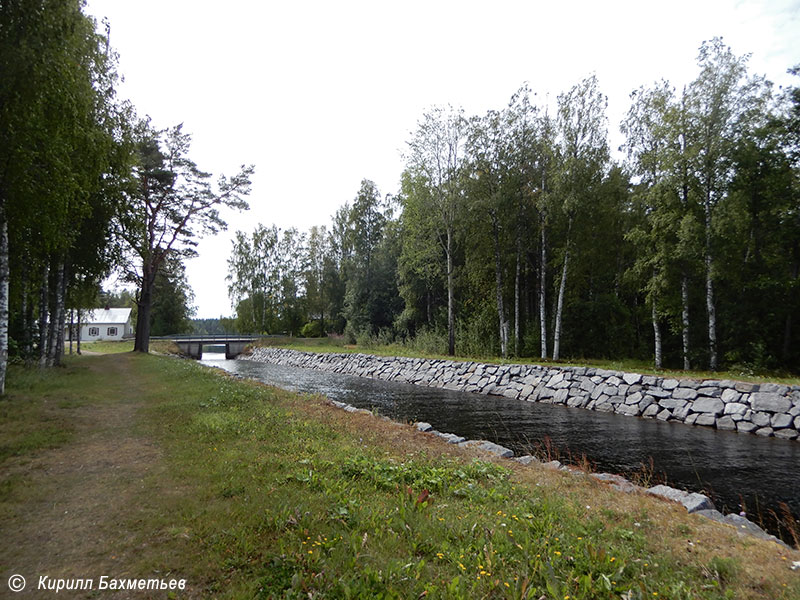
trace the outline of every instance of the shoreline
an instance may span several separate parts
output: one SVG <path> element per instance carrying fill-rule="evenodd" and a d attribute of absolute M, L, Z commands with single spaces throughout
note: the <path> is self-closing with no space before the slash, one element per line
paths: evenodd
<path fill-rule="evenodd" d="M 536 464 L 548 469 L 567 472 L 575 476 L 584 476 L 609 485 L 616 490 L 623 493 L 645 494 L 681 504 L 687 512 L 734 527 L 738 533 L 777 543 L 782 546 L 789 547 L 781 540 L 740 514 L 732 513 L 724 514 L 717 510 L 712 500 L 704 494 L 690 492 L 664 485 L 644 487 L 635 484 L 621 475 L 608 473 L 592 473 L 578 467 L 564 465 L 558 459 L 546 462 L 532 455 L 515 456 L 513 450 L 488 440 L 471 440 L 457 434 L 437 431 L 427 422 L 417 422 L 413 425 L 419 432 L 440 438 L 443 442 L 462 448 L 472 448 L 491 456 L 512 460 L 524 466 Z M 364 359 L 374 358 L 383 360 L 387 358 L 370 355 L 343 354 L 338 357 L 356 357 L 356 372 L 352 372 L 355 365 L 336 361 L 333 353 L 313 353 L 286 349 L 256 348 L 248 355 L 241 355 L 238 360 L 281 364 L 301 368 L 309 368 L 364 377 Z M 359 413 L 392 421 L 387 417 L 379 417 L 369 410 L 355 407 L 346 403 L 328 399 L 331 405 L 350 413 Z M 479 363 L 453 363 L 462 366 L 469 365 L 464 375 L 477 371 L 469 367 Z M 323 367 L 315 367 L 312 363 L 315 358 L 329 358 L 316 363 Z M 398 378 L 372 377 L 381 380 L 403 381 Z M 401 359 L 405 361 L 431 362 L 423 359 Z"/>
<path fill-rule="evenodd" d="M 769 437 L 800 441 L 800 385 L 789 385 L 705 379 L 682 379 L 583 367 L 563 367 L 515 364 L 501 365 L 486 363 L 327 352 L 317 353 L 274 347 L 254 347 L 240 359 L 301 367 L 371 378 L 528 401 L 555 404 L 634 417 L 648 418 Z"/>

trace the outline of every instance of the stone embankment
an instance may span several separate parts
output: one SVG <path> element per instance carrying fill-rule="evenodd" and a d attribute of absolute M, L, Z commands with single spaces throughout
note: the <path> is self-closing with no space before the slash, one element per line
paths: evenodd
<path fill-rule="evenodd" d="M 377 356 L 362 354 L 328 353 L 311 353 L 279 348 L 255 348 L 245 359 L 419 385 L 512 398 L 521 400 L 565 405 L 571 407 L 688 424 L 795 440 L 800 439 L 800 387 L 768 383 L 759 384 L 727 380 L 707 380 L 679 379 L 591 368 L 530 365 L 501 365 L 431 359 Z"/>

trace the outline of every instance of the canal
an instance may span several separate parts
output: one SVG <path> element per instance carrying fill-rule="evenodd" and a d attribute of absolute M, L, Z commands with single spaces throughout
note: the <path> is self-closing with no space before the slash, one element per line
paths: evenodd
<path fill-rule="evenodd" d="M 439 431 L 455 433 L 470 439 L 486 439 L 513 449 L 517 455 L 540 452 L 567 463 L 587 460 L 594 470 L 633 476 L 654 476 L 651 485 L 662 482 L 691 491 L 703 491 L 713 499 L 718 509 L 725 513 L 745 511 L 749 518 L 775 533 L 778 529 L 773 513 L 782 514 L 782 504 L 786 505 L 796 517 L 800 516 L 800 442 L 777 439 L 572 408 L 561 405 L 542 404 L 318 371 L 243 360 L 225 360 L 224 355 L 205 353 L 202 363 L 295 392 L 318 394 L 361 408 L 366 408 L 401 422 L 426 421 Z"/>

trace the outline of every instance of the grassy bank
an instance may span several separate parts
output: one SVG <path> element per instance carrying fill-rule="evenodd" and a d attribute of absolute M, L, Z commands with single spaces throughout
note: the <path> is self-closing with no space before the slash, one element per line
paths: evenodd
<path fill-rule="evenodd" d="M 464 356 L 451 356 L 423 351 L 415 347 L 401 344 L 369 344 L 362 346 L 355 344 L 346 344 L 342 338 L 335 337 L 321 338 L 297 338 L 276 336 L 259 340 L 258 345 L 285 347 L 308 352 L 321 352 L 366 353 L 384 356 L 396 356 L 464 361 L 478 361 L 486 363 L 501 364 L 507 363 L 589 367 L 611 370 L 635 372 L 677 378 L 714 379 L 727 379 L 756 382 L 774 382 L 789 385 L 800 385 L 800 377 L 791 373 L 767 372 L 757 372 L 737 370 L 718 371 L 654 369 L 652 362 L 633 359 L 588 359 L 579 361 L 569 360 L 552 361 L 533 358 L 514 358 L 506 360 L 490 355 Z"/>
<path fill-rule="evenodd" d="M 182 577 L 189 587 L 177 597 L 262 598 L 785 598 L 800 598 L 800 574 L 789 569 L 800 556 L 771 543 L 740 537 L 730 528 L 687 515 L 682 508 L 649 498 L 620 494 L 601 484 L 568 474 L 492 460 L 447 445 L 408 426 L 335 409 L 318 397 L 299 396 L 231 378 L 190 361 L 129 353 L 69 359 L 67 368 L 44 373 L 11 370 L 9 395 L 0 402 L 0 472 L 1 586 L 12 573 L 72 576 Z"/>

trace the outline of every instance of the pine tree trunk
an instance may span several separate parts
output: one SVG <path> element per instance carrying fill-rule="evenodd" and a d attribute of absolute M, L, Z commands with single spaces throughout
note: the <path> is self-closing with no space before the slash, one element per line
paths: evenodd
<path fill-rule="evenodd" d="M 143 269 L 142 285 L 138 302 L 138 311 L 134 351 L 149 353 L 150 320 L 152 297 L 152 287 L 154 279 L 154 274 L 149 266 L 145 266 Z"/>
<path fill-rule="evenodd" d="M 540 215 L 541 239 L 540 259 L 539 280 L 539 300 L 540 334 L 540 347 L 541 351 L 540 356 L 543 359 L 547 359 L 547 334 L 546 311 L 546 267 L 547 263 L 546 240 L 546 231 L 544 217 Z"/>
<path fill-rule="evenodd" d="M 682 328 L 682 347 L 683 369 L 687 371 L 691 369 L 690 359 L 689 355 L 690 347 L 689 326 L 690 328 L 689 309 L 688 277 L 684 271 L 681 278 Z"/>
<path fill-rule="evenodd" d="M 71 308 L 69 312 L 70 316 L 69 327 L 69 355 L 73 355 L 73 343 L 74 321 L 74 310 Z"/>
<path fill-rule="evenodd" d="M 452 251 L 452 229 L 449 225 L 446 233 L 447 237 L 446 242 L 447 276 L 448 300 L 448 355 L 455 356 L 455 331 L 454 308 L 454 271 Z"/>
<path fill-rule="evenodd" d="M 654 365 L 656 369 L 661 369 L 663 366 L 662 341 L 661 330 L 657 312 L 655 299 L 652 300 L 652 322 L 654 333 L 654 357 L 655 355 Z"/>
<path fill-rule="evenodd" d="M 9 281 L 10 277 L 8 229 L 4 205 L 0 210 L 0 394 L 4 396 L 8 361 L 8 336 L 9 314 Z"/>
<path fill-rule="evenodd" d="M 38 325 L 39 325 L 39 367 L 46 367 L 48 343 L 48 318 L 49 296 L 49 264 L 45 264 L 43 268 L 42 278 L 40 290 L 40 305 Z"/>

